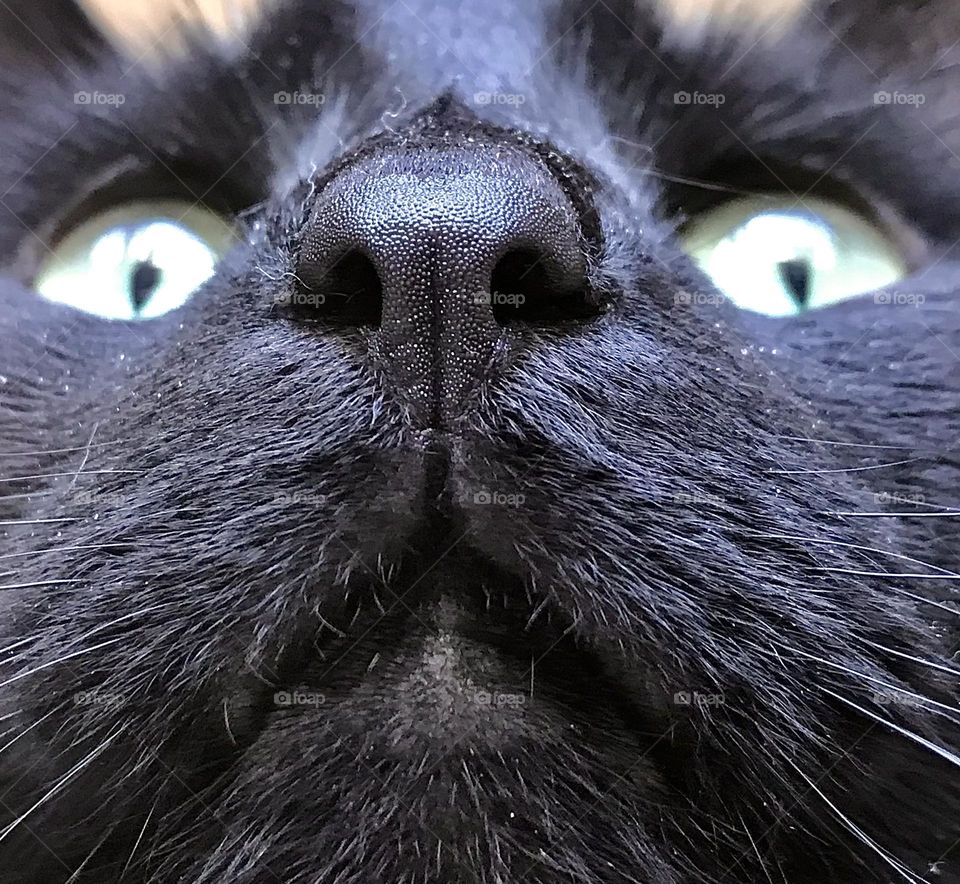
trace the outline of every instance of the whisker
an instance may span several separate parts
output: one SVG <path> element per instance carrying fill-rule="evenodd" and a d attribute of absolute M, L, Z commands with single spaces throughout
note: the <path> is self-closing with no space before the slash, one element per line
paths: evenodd
<path fill-rule="evenodd" d="M 910 661 L 950 675 L 956 676 L 960 676 L 960 669 L 955 669 L 945 665 L 921 658 L 878 644 L 864 638 L 866 644 L 876 649 Z"/>
<path fill-rule="evenodd" d="M 158 796 L 146 818 L 125 865 L 118 880 L 118 884 L 123 880 L 130 868 L 132 862 L 153 814 L 156 810 L 160 800 Z"/>
<path fill-rule="evenodd" d="M 929 605 L 941 609 L 946 612 L 960 617 L 960 608 L 953 608 L 942 602 L 926 598 L 895 587 L 894 586 L 893 591 L 910 598 L 920 603 Z"/>
<path fill-rule="evenodd" d="M 82 473 L 89 457 L 92 444 L 95 436 L 99 427 L 99 422 L 95 422 L 89 439 L 79 466 L 69 486 L 72 488 L 75 484 L 78 478 Z"/>
<path fill-rule="evenodd" d="M 126 444 L 125 440 L 120 441 L 104 442 L 81 446 L 58 449 L 41 450 L 18 452 L 0 452 L 0 457 L 36 457 L 55 454 L 64 454 L 112 445 L 118 446 L 122 446 Z"/>
<path fill-rule="evenodd" d="M 72 518 L 49 518 L 51 519 L 13 520 L 0 520 L 0 526 L 26 525 L 37 524 L 47 524 L 73 522 L 81 521 L 80 519 Z"/>
<path fill-rule="evenodd" d="M 1 477 L 0 481 L 8 482 L 21 481 L 29 481 L 73 477 L 81 475 L 131 474 L 138 475 L 145 474 L 146 471 L 142 470 L 104 469 L 102 470 L 89 470 L 82 472 L 70 472 L 9 477 Z"/>
<path fill-rule="evenodd" d="M 25 644 L 31 643 L 34 639 L 33 637 L 26 637 L 15 642 L 0 649 L 0 654 L 2 654 L 19 647 Z"/>
<path fill-rule="evenodd" d="M 897 466 L 918 462 L 927 458 L 923 457 L 915 457 L 898 461 L 872 465 L 863 467 L 838 468 L 803 470 L 775 470 L 765 471 L 765 475 L 822 475 L 852 473 L 877 470 Z"/>
<path fill-rule="evenodd" d="M 808 442 L 823 445 L 829 445 L 841 447 L 852 447 L 872 449 L 891 450 L 910 450 L 914 451 L 918 450 L 916 446 L 902 446 L 886 445 L 828 440 L 797 436 L 781 436 L 780 438 L 787 440 Z"/>
<path fill-rule="evenodd" d="M 83 861 L 63 884 L 74 884 L 81 880 L 81 876 L 89 861 L 94 857 L 104 844 L 116 831 L 117 824 L 109 825 L 104 834 L 94 846 Z"/>
<path fill-rule="evenodd" d="M 0 834 L 0 842 L 4 839 L 32 813 L 44 804 L 55 795 L 72 779 L 101 755 L 118 736 L 123 732 L 124 728 L 121 726 L 110 735 L 95 749 L 89 753 L 75 765 L 41 798 L 16 819 L 9 824 Z"/>
<path fill-rule="evenodd" d="M 35 721 L 25 728 L 15 737 L 2 746 L 0 746 L 0 755 L 7 750 L 7 749 L 32 730 L 40 725 L 57 712 L 57 709 L 53 709 Z"/>
<path fill-rule="evenodd" d="M 799 650 L 796 650 L 797 654 L 818 663 L 841 671 L 848 674 L 875 684 L 893 693 L 907 697 L 911 697 L 949 713 L 960 713 L 960 708 L 952 706 L 884 681 L 833 661 Z M 951 722 L 960 725 L 960 718 L 956 718 L 951 715 L 943 715 Z"/>
<path fill-rule="evenodd" d="M 81 583 L 84 581 L 72 579 L 53 579 L 49 580 L 5 585 L 0 586 L 0 591 L 16 590 L 30 588 L 34 588 L 42 586 L 62 584 Z"/>
<path fill-rule="evenodd" d="M 13 553 L 7 553 L 0 556 L 0 560 L 54 552 L 63 551 L 71 551 L 103 549 L 113 547 L 123 547 L 129 545 L 126 543 L 113 542 L 115 543 L 110 543 L 47 548 L 48 549 L 35 550 Z"/>
<path fill-rule="evenodd" d="M 127 640 L 125 636 L 119 636 L 95 645 L 75 651 L 39 665 L 0 682 L 0 688 L 4 687 L 42 671 L 72 659 L 95 652 L 104 648 Z"/>
<path fill-rule="evenodd" d="M 960 511 L 915 512 L 898 512 L 876 511 L 863 512 L 843 511 L 821 511 L 818 515 L 824 515 L 850 517 L 886 517 L 909 518 L 929 518 L 960 517 Z"/>
<path fill-rule="evenodd" d="M 960 575 L 950 575 L 915 573 L 901 573 L 824 567 L 812 569 L 813 571 L 839 573 L 855 576 L 921 579 L 944 581 L 951 581 L 960 579 Z"/>
<path fill-rule="evenodd" d="M 770 198 L 769 194 L 761 191 L 738 188 L 710 181 L 665 173 L 652 167 L 637 170 L 642 174 L 649 175 L 658 179 L 711 191 L 715 191 L 753 197 Z M 637 145 L 630 142 L 634 147 L 646 147 L 646 145 Z"/>
<path fill-rule="evenodd" d="M 953 577 L 960 576 L 956 572 L 895 552 L 853 543 L 821 538 L 812 538 L 795 535 L 757 534 L 747 536 L 768 539 L 787 540 L 854 549 L 888 556 L 932 569 L 946 575 Z"/>
<path fill-rule="evenodd" d="M 738 816 L 745 832 L 750 842 L 752 848 L 758 860 L 766 878 L 769 884 L 773 884 L 773 880 L 765 863 L 752 834 L 743 817 L 742 813 L 738 812 Z"/>
<path fill-rule="evenodd" d="M 788 764 L 828 806 L 848 830 L 869 847 L 904 879 L 912 884 L 923 884 L 922 879 L 917 876 L 901 861 L 887 851 L 868 835 L 837 807 L 817 785 L 815 781 L 811 779 L 784 753 L 778 750 L 780 754 Z"/>
<path fill-rule="evenodd" d="M 68 647 L 76 645 L 89 639 L 98 633 L 126 621 L 140 617 L 144 615 L 171 607 L 176 607 L 177 603 L 173 601 L 167 601 L 131 611 L 96 625 L 71 641 Z"/>
<path fill-rule="evenodd" d="M 927 749 L 944 759 L 954 766 L 960 767 L 960 757 L 946 749 L 921 736 L 916 734 L 877 714 L 839 695 L 827 688 L 823 688 L 824 692 L 839 701 L 879 723 L 897 732 Z"/>

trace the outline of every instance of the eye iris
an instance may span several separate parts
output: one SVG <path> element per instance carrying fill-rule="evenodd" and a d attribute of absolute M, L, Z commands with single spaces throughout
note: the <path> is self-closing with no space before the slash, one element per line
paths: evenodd
<path fill-rule="evenodd" d="M 809 196 L 801 203 L 791 196 L 775 196 L 738 198 L 692 221 L 684 237 L 688 251 L 725 296 L 740 308 L 773 316 L 787 316 L 822 307 L 883 287 L 908 274 L 903 258 L 881 229 L 841 204 Z"/>
<path fill-rule="evenodd" d="M 763 309 L 765 305 L 781 313 L 798 312 L 811 306 L 820 283 L 836 267 L 841 246 L 833 230 L 823 218 L 804 210 L 762 211 L 743 222 L 714 246 L 708 260 L 707 269 L 719 286 L 733 298 L 742 291 L 747 309 Z"/>
<path fill-rule="evenodd" d="M 157 200 L 127 203 L 96 215 L 79 225 L 58 243 L 34 283 L 38 292 L 44 298 L 109 319 L 148 320 L 180 307 L 214 272 L 217 260 L 231 245 L 234 237 L 230 223 L 202 206 L 178 200 Z"/>

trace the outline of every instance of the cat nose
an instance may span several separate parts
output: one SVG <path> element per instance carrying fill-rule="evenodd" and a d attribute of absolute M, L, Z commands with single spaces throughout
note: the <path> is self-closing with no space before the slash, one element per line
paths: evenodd
<path fill-rule="evenodd" d="M 508 327 L 569 322 L 595 313 L 587 295 L 586 262 L 578 215 L 558 179 L 538 157 L 515 145 L 469 143 L 452 146 L 380 151 L 350 164 L 323 183 L 304 234 L 297 272 L 304 310 L 321 323 L 374 326 L 371 346 L 387 380 L 409 405 L 416 424 L 446 429 L 462 414 L 508 342 Z"/>

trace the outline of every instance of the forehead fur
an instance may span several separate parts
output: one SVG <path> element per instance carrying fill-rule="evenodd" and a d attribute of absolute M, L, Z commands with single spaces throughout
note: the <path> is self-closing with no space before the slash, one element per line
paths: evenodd
<path fill-rule="evenodd" d="M 175 30 L 179 21 L 201 21 L 229 39 L 241 38 L 276 0 L 161 0 L 148 4 L 135 4 L 122 0 L 81 0 L 81 4 L 119 44 L 134 54 L 151 52 Z M 668 20 L 674 20 L 684 26 L 702 28 L 718 22 L 755 27 L 774 27 L 801 13 L 802 7 L 800 0 L 657 0 Z"/>

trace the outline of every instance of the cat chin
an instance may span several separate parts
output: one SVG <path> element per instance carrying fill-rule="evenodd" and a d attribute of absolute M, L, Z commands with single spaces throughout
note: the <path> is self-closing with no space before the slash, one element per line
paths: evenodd
<path fill-rule="evenodd" d="M 633 724 L 656 709 L 658 721 L 647 721 L 647 731 L 663 724 L 666 706 L 652 681 L 640 678 L 641 663 L 625 664 L 623 648 L 600 647 L 579 638 L 576 619 L 548 594 L 536 594 L 521 575 L 504 572 L 463 544 L 428 569 L 420 557 L 399 566 L 397 579 L 353 587 L 339 612 L 325 605 L 315 636 L 280 657 L 278 682 L 264 700 L 268 708 L 263 732 L 290 720 L 327 726 L 334 721 L 359 722 L 358 734 L 389 729 L 393 736 L 387 754 L 411 757 L 445 743 L 507 751 L 514 740 L 530 740 L 551 730 L 571 728 L 589 744 L 598 720 L 630 718 Z M 347 615 L 351 599 L 359 600 L 352 614 Z"/>
<path fill-rule="evenodd" d="M 649 825 L 648 806 L 681 801 L 669 784 L 679 774 L 667 755 L 678 748 L 668 716 L 690 717 L 689 701 L 679 697 L 672 711 L 647 698 L 653 687 L 577 639 L 575 625 L 551 600 L 530 594 L 519 576 L 504 573 L 469 549 L 458 548 L 425 574 L 422 560 L 401 565 L 397 579 L 357 586 L 357 596 L 377 600 L 357 611 L 344 632 L 329 624 L 283 660 L 280 684 L 263 689 L 259 729 L 238 750 L 228 775 L 209 789 L 216 826 L 196 825 L 189 815 L 171 814 L 160 837 L 182 849 L 156 870 L 157 880 L 193 879 L 203 870 L 213 882 L 242 872 L 256 882 L 260 849 L 283 881 L 303 868 L 326 879 L 359 882 L 412 878 L 426 882 L 466 882 L 494 870 L 518 880 L 526 868 L 532 881 L 553 881 L 560 868 L 537 869 L 539 851 L 566 838 L 570 848 L 565 863 L 600 873 L 632 850 L 631 868 L 666 868 L 642 835 Z M 229 729 L 237 704 L 251 704 L 250 694 L 225 701 L 224 720 Z"/>
<path fill-rule="evenodd" d="M 596 654 L 578 644 L 562 617 L 540 605 L 535 609 L 486 594 L 478 594 L 475 605 L 465 605 L 462 583 L 453 595 L 446 575 L 438 575 L 438 594 L 416 600 L 409 593 L 382 615 L 358 619 L 358 637 L 334 641 L 316 640 L 317 655 L 296 667 L 298 674 L 270 693 L 271 707 L 256 742 L 328 740 L 332 734 L 350 740 L 369 765 L 405 768 L 423 757 L 450 755 L 460 757 L 526 754 L 538 746 L 547 756 L 569 742 L 614 764 L 618 744 L 641 750 L 653 739 L 636 735 L 653 732 L 664 723 L 650 721 L 638 729 L 640 706 L 607 671 Z"/>

